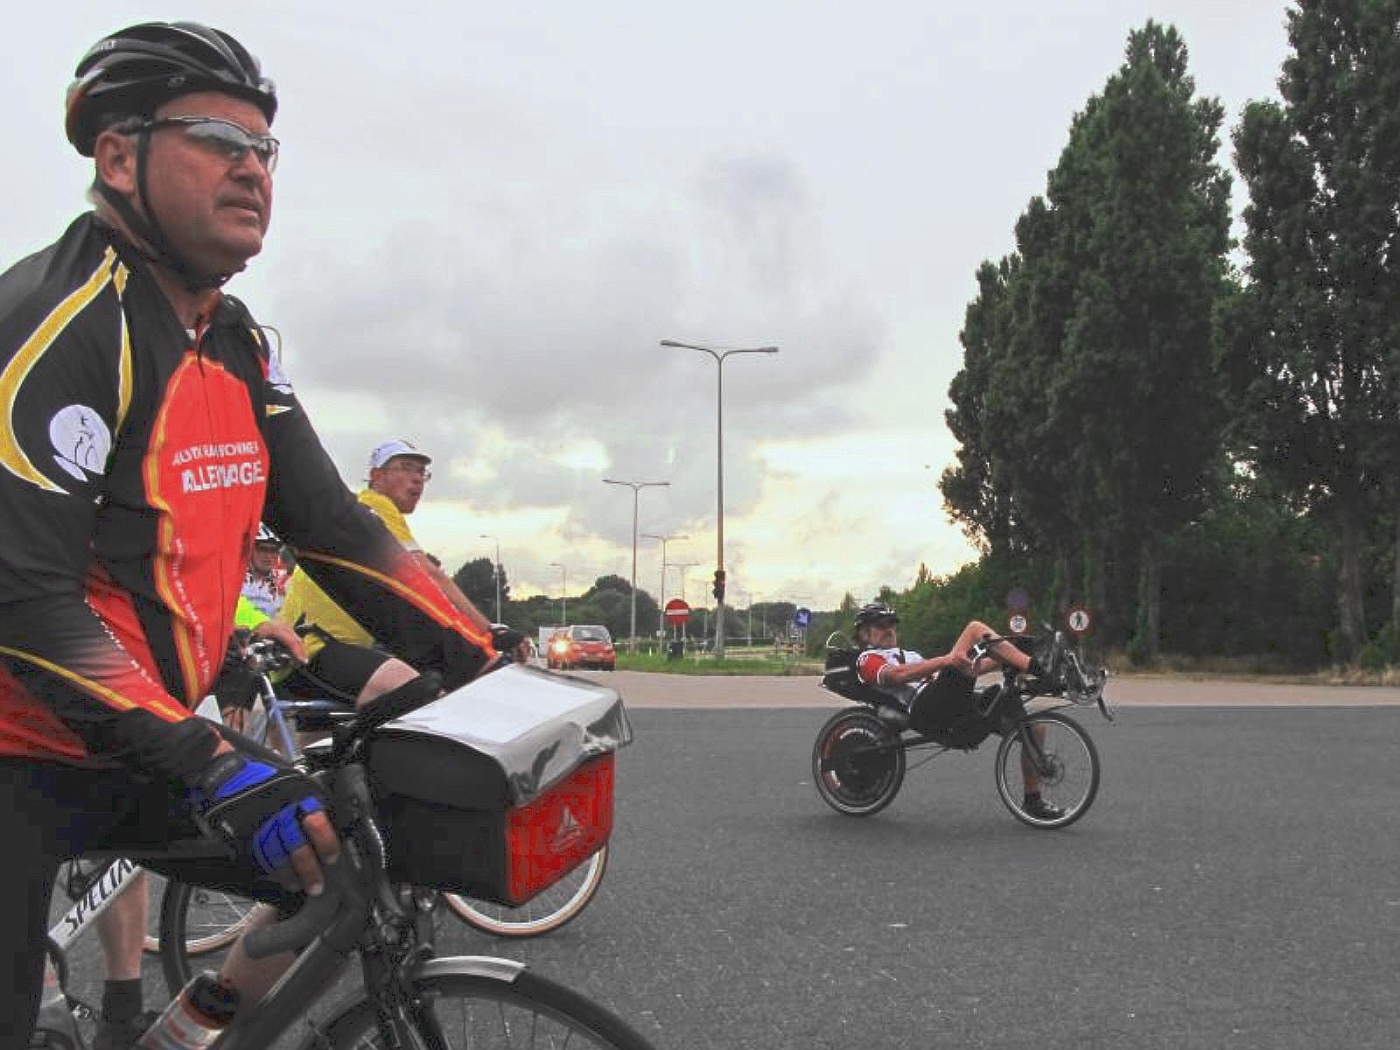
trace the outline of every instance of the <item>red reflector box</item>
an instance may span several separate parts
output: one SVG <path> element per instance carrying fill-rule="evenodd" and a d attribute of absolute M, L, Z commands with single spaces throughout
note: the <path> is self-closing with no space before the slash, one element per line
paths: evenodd
<path fill-rule="evenodd" d="M 388 847 L 390 874 L 400 882 L 452 890 L 510 905 L 520 905 L 555 882 L 606 843 L 612 829 L 615 750 L 631 741 L 631 730 L 616 692 L 587 682 L 514 665 L 488 675 L 376 731 L 369 745 L 368 769 Z"/>
<path fill-rule="evenodd" d="M 606 843 L 612 830 L 615 755 L 608 754 L 585 763 L 563 781 L 527 805 L 507 812 L 505 832 L 508 867 L 504 875 L 507 903 L 523 903 L 577 867 Z"/>

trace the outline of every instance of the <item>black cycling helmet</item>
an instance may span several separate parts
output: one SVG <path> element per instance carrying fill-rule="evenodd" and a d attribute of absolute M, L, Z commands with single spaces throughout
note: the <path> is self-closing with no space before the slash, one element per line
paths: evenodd
<path fill-rule="evenodd" d="M 266 525 L 260 522 L 258 528 L 255 539 L 255 545 L 260 546 L 272 546 L 281 547 L 281 541 L 271 529 Z"/>
<path fill-rule="evenodd" d="M 864 605 L 856 612 L 853 623 L 855 630 L 883 621 L 891 620 L 898 624 L 898 617 L 893 608 L 882 602 L 872 602 Z"/>
<path fill-rule="evenodd" d="M 112 34 L 95 44 L 78 63 L 74 80 L 67 89 L 65 127 L 67 137 L 81 155 L 92 157 L 97 136 L 106 126 L 124 117 L 152 118 L 158 107 L 174 98 L 197 91 L 218 91 L 256 103 L 271 124 L 278 104 L 273 82 L 262 75 L 259 63 L 232 35 L 192 22 L 154 22 L 135 25 Z"/>

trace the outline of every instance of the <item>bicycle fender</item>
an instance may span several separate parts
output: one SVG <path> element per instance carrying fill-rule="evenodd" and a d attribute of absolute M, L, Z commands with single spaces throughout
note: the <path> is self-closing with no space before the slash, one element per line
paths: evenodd
<path fill-rule="evenodd" d="M 513 981 L 527 968 L 526 964 L 517 961 L 497 957 L 479 956 L 451 956 L 428 959 L 415 969 L 415 976 L 431 977 L 452 974 L 479 976 L 500 980 Z"/>

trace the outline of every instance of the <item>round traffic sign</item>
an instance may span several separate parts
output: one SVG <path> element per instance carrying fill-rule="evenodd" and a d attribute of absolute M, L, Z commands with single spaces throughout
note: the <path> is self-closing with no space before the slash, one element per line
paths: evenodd
<path fill-rule="evenodd" d="M 1073 606 L 1066 612 L 1066 624 L 1069 630 L 1077 635 L 1081 635 L 1088 631 L 1091 623 L 1091 617 L 1089 611 L 1081 606 Z"/>
<path fill-rule="evenodd" d="M 673 625 L 681 625 L 687 623 L 690 613 L 690 608 L 684 600 L 677 598 L 667 602 L 664 608 L 665 623 Z"/>

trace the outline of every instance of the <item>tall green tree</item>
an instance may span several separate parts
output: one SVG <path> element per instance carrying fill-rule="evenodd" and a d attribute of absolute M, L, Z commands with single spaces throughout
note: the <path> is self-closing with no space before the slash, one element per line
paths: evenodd
<path fill-rule="evenodd" d="M 1009 551 L 1018 541 L 1012 506 L 1013 490 L 1007 473 L 997 456 L 996 421 L 987 410 L 987 395 L 995 379 L 997 359 L 1005 353 L 1010 312 L 1007 303 L 1008 288 L 1019 258 L 1010 255 L 997 264 L 985 261 L 977 272 L 979 295 L 968 307 L 959 337 L 964 349 L 964 365 L 951 382 L 948 393 L 951 408 L 945 412 L 945 423 L 958 445 L 955 465 L 945 469 L 938 484 L 951 519 L 961 523 L 965 535 L 987 555 Z"/>
<path fill-rule="evenodd" d="M 488 558 L 479 558 L 464 563 L 453 575 L 453 581 L 480 611 L 488 617 L 495 616 L 496 602 L 496 582 L 492 560 Z M 506 602 L 510 601 L 508 575 L 502 565 L 501 569 L 500 592 L 503 611 Z"/>
<path fill-rule="evenodd" d="M 1063 361 L 1048 395 L 1055 431 L 1072 435 L 1082 469 L 1073 494 L 1082 535 L 1095 536 L 1137 568 L 1136 629 L 1139 644 L 1154 657 L 1159 647 L 1162 543 L 1174 530 L 1199 517 L 1219 488 L 1223 410 L 1210 318 L 1226 286 L 1230 175 L 1215 162 L 1223 111 L 1217 99 L 1196 98 L 1186 45 L 1175 29 L 1151 22 L 1129 36 L 1125 64 L 1075 123 L 1065 157 L 1052 180 L 1051 202 L 1065 201 L 1062 232 L 1074 243 L 1069 255 L 1089 261 L 1077 274 L 1073 313 L 1066 328 Z M 1109 537 L 1088 526 L 1093 520 L 1112 527 Z"/>
<path fill-rule="evenodd" d="M 1216 479 L 1222 421 L 1210 317 L 1224 286 L 1229 235 L 1229 175 L 1214 162 L 1223 113 L 1218 101 L 1196 98 L 1185 45 L 1175 30 L 1150 22 L 1129 36 L 1124 64 L 1072 122 L 1070 140 L 1049 177 L 1046 196 L 1034 198 L 1016 225 L 1017 254 L 978 271 L 979 297 L 968 309 L 962 334 L 966 363 L 950 389 L 949 427 L 961 443 L 958 463 L 940 482 L 950 512 L 984 540 L 984 550 L 1000 559 L 1012 554 L 1052 564 L 1052 594 L 1093 601 L 1099 615 L 1137 607 L 1139 633 L 1149 653 L 1159 645 L 1160 547 L 1164 536 L 1202 512 Z"/>
<path fill-rule="evenodd" d="M 1366 524 L 1384 497 L 1394 505 L 1400 471 L 1397 388 L 1400 384 L 1400 56 L 1400 0 L 1303 0 L 1287 13 L 1291 53 L 1278 83 L 1283 102 L 1260 101 L 1249 104 L 1234 137 L 1236 164 L 1250 196 L 1244 213 L 1247 285 L 1223 316 L 1236 408 L 1242 422 L 1236 436 L 1245 458 L 1308 511 L 1330 523 L 1340 555 L 1337 585 L 1338 657 L 1354 660 L 1366 638 L 1363 553 Z M 1396 588 L 1400 593 L 1400 564 L 1396 562 Z M 1391 613 L 1400 615 L 1399 592 Z"/>

